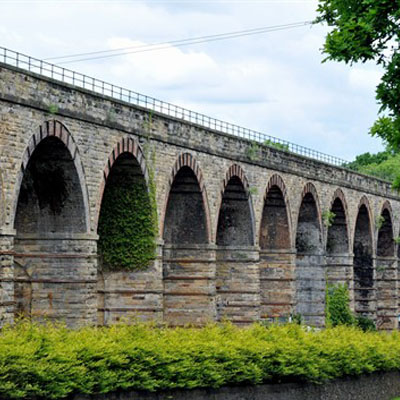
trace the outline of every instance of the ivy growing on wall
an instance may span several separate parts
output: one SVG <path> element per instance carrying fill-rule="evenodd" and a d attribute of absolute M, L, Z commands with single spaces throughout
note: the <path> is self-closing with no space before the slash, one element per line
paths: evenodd
<path fill-rule="evenodd" d="M 138 181 L 136 176 L 129 174 L 120 174 L 111 176 L 112 172 L 109 177 L 110 181 L 105 188 L 99 221 L 98 231 L 99 235 L 99 253 L 102 260 L 103 268 L 111 270 L 144 270 L 155 257 L 156 243 L 156 215 L 154 201 L 154 184 L 150 181 L 150 191 L 148 191 L 144 179 Z"/>

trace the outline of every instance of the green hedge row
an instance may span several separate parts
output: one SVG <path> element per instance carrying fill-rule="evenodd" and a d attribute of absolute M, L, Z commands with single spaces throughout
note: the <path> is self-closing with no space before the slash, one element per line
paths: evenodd
<path fill-rule="evenodd" d="M 131 326 L 121 324 L 107 328 L 84 328 L 77 330 L 70 330 L 64 327 L 42 326 L 20 323 L 15 326 L 3 329 L 0 335 L 0 398 L 62 398 L 75 393 L 91 394 L 134 389 L 153 391 L 165 389 L 207 387 L 219 387 L 223 385 L 259 384 L 265 382 L 288 382 L 299 381 L 320 382 L 344 376 L 400 369 L 400 335 L 374 332 L 365 333 L 353 327 L 338 327 L 316 332 L 297 325 L 276 326 L 266 327 L 255 325 L 247 329 L 239 329 L 230 325 L 211 325 L 201 329 L 191 328 L 169 329 L 140 324 Z"/>

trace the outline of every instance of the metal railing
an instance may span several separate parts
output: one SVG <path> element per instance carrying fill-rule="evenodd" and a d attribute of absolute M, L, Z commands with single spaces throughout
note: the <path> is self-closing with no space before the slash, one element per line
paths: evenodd
<path fill-rule="evenodd" d="M 253 141 L 267 146 L 274 147 L 303 156 L 321 161 L 332 165 L 341 166 L 345 166 L 347 162 L 346 160 L 333 156 L 256 131 L 223 121 L 153 98 L 103 81 L 56 65 L 0 46 L 0 62 L 35 73 L 103 95 L 157 112 L 219 132 L 228 134 Z"/>

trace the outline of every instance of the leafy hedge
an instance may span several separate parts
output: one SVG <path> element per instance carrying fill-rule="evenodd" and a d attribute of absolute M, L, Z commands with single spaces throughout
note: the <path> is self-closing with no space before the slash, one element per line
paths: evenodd
<path fill-rule="evenodd" d="M 342 326 L 318 332 L 310 332 L 298 325 L 264 327 L 258 324 L 246 329 L 241 329 L 228 325 L 211 325 L 202 329 L 188 328 L 169 329 L 140 324 L 132 326 L 118 325 L 107 328 L 84 328 L 72 331 L 62 327 L 31 325 L 27 323 L 21 323 L 16 326 L 3 329 L 0 335 L 0 398 L 61 398 L 78 393 L 88 394 L 103 393 L 118 390 L 138 389 L 150 391 L 179 388 L 214 387 L 225 385 L 259 384 L 265 382 L 309 381 L 318 383 L 343 376 L 400 369 L 400 334 L 396 332 L 391 334 L 371 332 L 365 333 L 355 328 Z"/>

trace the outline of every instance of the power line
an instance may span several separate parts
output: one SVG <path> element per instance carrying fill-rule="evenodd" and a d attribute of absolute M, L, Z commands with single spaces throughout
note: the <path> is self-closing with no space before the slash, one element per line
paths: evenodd
<path fill-rule="evenodd" d="M 58 64 L 62 64 L 108 58 L 136 53 L 161 50 L 170 48 L 171 44 L 175 47 L 181 47 L 194 44 L 232 39 L 240 37 L 261 34 L 311 25 L 312 21 L 304 21 L 294 23 L 281 25 L 269 26 L 225 33 L 171 41 L 161 42 L 146 45 L 132 46 L 110 50 L 99 51 L 73 54 L 64 56 L 51 57 L 44 60 L 68 60 L 59 62 Z M 126 51 L 126 50 L 134 49 L 131 51 Z M 87 56 L 94 56 L 92 57 L 85 57 Z"/>

